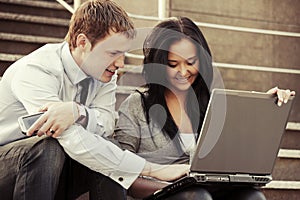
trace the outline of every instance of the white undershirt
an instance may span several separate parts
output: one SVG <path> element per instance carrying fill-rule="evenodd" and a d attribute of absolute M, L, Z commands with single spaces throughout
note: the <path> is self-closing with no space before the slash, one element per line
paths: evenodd
<path fill-rule="evenodd" d="M 182 141 L 181 146 L 184 152 L 189 155 L 192 150 L 193 152 L 195 145 L 196 147 L 196 142 L 194 134 L 186 133 L 180 133 L 180 137 Z"/>

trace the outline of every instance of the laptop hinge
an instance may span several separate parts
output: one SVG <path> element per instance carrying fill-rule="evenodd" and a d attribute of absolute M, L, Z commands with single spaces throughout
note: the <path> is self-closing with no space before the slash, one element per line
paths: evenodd
<path fill-rule="evenodd" d="M 211 174 L 191 173 L 190 172 L 190 176 L 195 178 L 197 182 L 226 182 L 245 183 L 264 184 L 265 184 L 271 181 L 272 179 L 271 175 L 267 176 L 252 175 L 246 174 L 221 174 L 217 175 Z"/>
<path fill-rule="evenodd" d="M 228 175 L 214 175 L 204 174 L 194 173 L 190 173 L 190 176 L 194 177 L 197 181 L 198 182 L 229 182 L 230 180 L 230 179 Z"/>

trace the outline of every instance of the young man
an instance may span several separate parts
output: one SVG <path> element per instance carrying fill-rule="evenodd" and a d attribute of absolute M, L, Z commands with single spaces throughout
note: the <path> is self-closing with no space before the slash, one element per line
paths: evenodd
<path fill-rule="evenodd" d="M 0 83 L 0 145 L 0 183 L 1 199 L 54 199 L 60 177 L 66 158 L 68 173 L 63 175 L 70 181 L 67 186 L 68 196 L 63 198 L 73 199 L 88 190 L 91 198 L 112 199 L 121 199 L 125 198 L 124 188 L 128 188 L 140 174 L 151 176 L 164 180 L 176 179 L 186 173 L 188 169 L 188 165 L 172 165 L 164 167 L 150 163 L 128 151 L 123 151 L 102 136 L 112 135 L 115 119 L 114 114 L 115 110 L 116 70 L 124 66 L 124 54 L 130 47 L 130 42 L 135 36 L 133 25 L 124 10 L 111 1 L 103 1 L 97 0 L 86 2 L 79 7 L 72 17 L 66 41 L 59 44 L 48 44 L 17 61 L 6 71 Z M 26 136 L 21 133 L 17 120 L 22 115 L 35 113 L 39 111 L 45 112 L 28 131 Z"/>

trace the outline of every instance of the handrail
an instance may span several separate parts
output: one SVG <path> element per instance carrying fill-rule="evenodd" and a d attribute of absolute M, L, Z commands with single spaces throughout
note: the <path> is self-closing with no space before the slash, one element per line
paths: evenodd
<path fill-rule="evenodd" d="M 242 69 L 245 70 L 259 71 L 270 72 L 284 73 L 293 74 L 300 74 L 300 70 L 295 69 L 281 68 L 268 67 L 262 66 L 245 65 L 239 64 L 221 63 L 217 62 L 213 62 L 213 66 L 214 66 L 222 68 Z"/>
<path fill-rule="evenodd" d="M 278 68 L 262 66 L 247 65 L 237 64 L 223 63 L 217 62 L 213 62 L 213 66 L 221 68 L 225 68 L 238 69 L 255 71 L 274 72 L 281 73 L 296 74 L 300 74 L 300 70 L 294 69 L 282 68 Z M 138 59 L 143 59 L 144 57 L 143 55 L 139 55 L 130 53 L 126 53 L 126 57 L 128 57 Z"/>
<path fill-rule="evenodd" d="M 200 22 L 196 22 L 196 25 L 205 27 L 210 28 L 220 29 L 236 31 L 254 33 L 258 33 L 270 35 L 286 36 L 291 37 L 300 37 L 300 33 L 283 31 L 272 30 L 262 29 L 251 28 L 235 26 L 226 25 L 222 25 L 209 23 Z"/>
<path fill-rule="evenodd" d="M 73 14 L 75 10 L 75 9 L 63 0 L 55 0 L 59 3 L 71 13 Z"/>
<path fill-rule="evenodd" d="M 260 29 L 243 27 L 226 25 L 222 25 L 218 24 L 201 22 L 195 22 L 196 25 L 204 27 L 211 28 L 227 30 L 238 31 L 243 32 L 258 33 L 272 35 L 284 36 L 295 37 L 300 37 L 300 33 L 292 32 L 280 31 L 274 30 Z M 132 18 L 145 20 L 154 21 L 162 21 L 166 19 L 170 19 L 173 17 L 167 18 L 162 18 L 150 16 L 139 15 L 128 13 L 127 14 Z"/>
<path fill-rule="evenodd" d="M 292 37 L 300 37 L 300 33 L 294 32 L 281 31 L 273 30 L 262 29 L 243 27 L 237 26 L 223 25 L 211 23 L 199 22 L 195 22 L 196 25 L 204 27 L 218 29 L 236 31 L 252 33 L 257 33 L 261 34 L 274 35 Z M 154 21 L 161 21 L 163 20 L 172 18 L 173 17 L 168 18 L 156 17 L 150 16 L 138 15 L 127 12 L 128 16 L 132 18 L 145 20 Z M 59 3 L 72 13 L 74 13 L 74 8 L 72 7 L 63 0 L 55 0 Z"/>

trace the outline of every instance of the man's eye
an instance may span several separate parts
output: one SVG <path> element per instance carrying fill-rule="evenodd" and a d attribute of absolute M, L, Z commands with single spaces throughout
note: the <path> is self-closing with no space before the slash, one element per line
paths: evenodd
<path fill-rule="evenodd" d="M 110 52 L 109 55 L 110 57 L 114 57 L 118 55 L 118 53 L 114 52 Z"/>
<path fill-rule="evenodd" d="M 113 57 L 117 54 L 115 53 L 110 53 L 109 55 L 112 57 Z"/>

